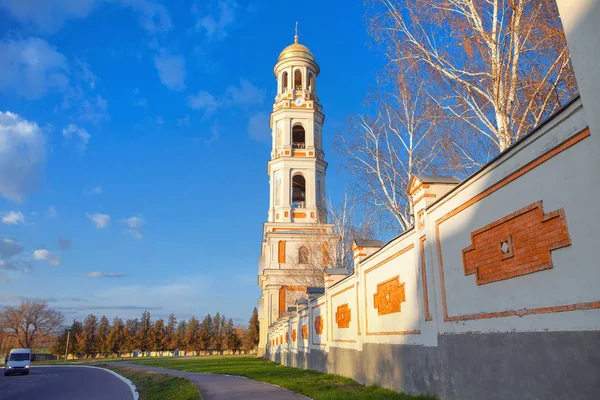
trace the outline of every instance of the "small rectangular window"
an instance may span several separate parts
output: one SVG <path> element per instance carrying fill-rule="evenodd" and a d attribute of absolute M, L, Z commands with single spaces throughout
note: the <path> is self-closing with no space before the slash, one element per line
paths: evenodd
<path fill-rule="evenodd" d="M 278 258 L 278 262 L 281 263 L 285 263 L 285 257 L 286 259 L 285 252 L 286 242 L 284 241 L 279 241 Z"/>

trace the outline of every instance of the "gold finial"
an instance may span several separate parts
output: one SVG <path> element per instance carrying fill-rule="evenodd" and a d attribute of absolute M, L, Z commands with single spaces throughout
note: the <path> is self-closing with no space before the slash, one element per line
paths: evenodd
<path fill-rule="evenodd" d="M 297 44 L 298 42 L 298 22 L 296 22 L 295 31 L 294 43 Z"/>

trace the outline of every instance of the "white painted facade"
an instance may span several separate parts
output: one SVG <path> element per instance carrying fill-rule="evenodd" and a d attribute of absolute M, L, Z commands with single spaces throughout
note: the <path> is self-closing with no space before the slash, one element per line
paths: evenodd
<path fill-rule="evenodd" d="M 271 359 L 292 365 L 340 373 L 370 384 L 383 384 L 398 390 L 418 386 L 439 394 L 455 393 L 448 398 L 481 398 L 464 385 L 452 386 L 449 382 L 469 382 L 492 398 L 508 398 L 486 392 L 488 385 L 471 380 L 481 378 L 493 381 L 494 377 L 473 375 L 473 371 L 496 369 L 514 382 L 508 385 L 513 398 L 547 398 L 530 394 L 550 392 L 546 377 L 534 372 L 543 370 L 561 376 L 560 364 L 564 361 L 577 371 L 570 379 L 574 381 L 581 375 L 577 367 L 590 371 L 573 385 L 557 380 L 551 386 L 565 391 L 556 398 L 597 398 L 597 342 L 580 340 L 583 336 L 593 338 L 600 331 L 600 270 L 598 261 L 600 177 L 600 29 L 600 0 L 582 0 L 575 8 L 572 1 L 558 0 L 560 10 L 581 95 L 479 171 L 460 183 L 442 179 L 413 178 L 410 187 L 414 207 L 416 226 L 376 250 L 355 246 L 355 273 L 341 280 L 331 279 L 323 294 L 270 326 L 269 339 L 281 329 L 298 329 L 300 316 L 310 314 L 308 353 L 315 352 L 315 357 L 284 358 L 275 347 L 266 348 Z M 403 382 L 389 377 L 416 376 L 417 380 L 430 373 L 427 369 L 410 372 L 410 365 L 436 365 L 438 375 L 426 382 Z M 462 338 L 488 344 L 481 352 L 492 356 L 479 359 L 467 345 L 461 348 L 465 355 L 455 351 Z M 348 326 L 340 327 L 335 314 L 341 305 L 350 308 L 351 320 Z M 525 360 L 531 373 L 526 388 L 519 386 L 518 366 Z M 567 352 L 560 352 L 552 343 L 558 337 L 566 338 Z M 397 366 L 396 375 L 387 375 L 387 370 L 368 370 L 381 365 Z M 314 331 L 314 321 L 317 316 L 323 318 L 324 328 L 320 335 Z M 439 365 L 425 358 L 433 353 L 442 360 Z M 558 353 L 565 359 L 556 359 L 557 367 L 547 364 Z M 336 364 L 358 360 L 347 369 Z M 469 265 L 466 254 L 478 254 Z M 364 354 L 366 346 L 375 356 Z M 527 342 L 533 337 L 542 344 Z M 531 262 L 517 263 L 527 257 Z"/>
<path fill-rule="evenodd" d="M 600 185 L 600 178 L 588 129 L 587 119 L 581 100 L 577 99 L 545 124 L 460 185 L 433 184 L 415 191 L 412 198 L 417 199 L 424 193 L 436 195 L 415 203 L 415 214 L 423 210 L 422 224 L 396 238 L 373 254 L 356 263 L 355 273 L 325 290 L 325 294 L 310 301 L 301 313 L 311 311 L 315 319 L 314 307 L 321 303 L 327 312 L 319 311 L 328 330 L 321 335 L 315 335 L 313 324 L 309 325 L 312 340 L 309 348 L 326 350 L 333 346 L 361 350 L 364 343 L 376 343 L 436 346 L 439 334 L 513 332 L 534 332 L 600 330 L 600 271 L 595 261 L 600 234 L 595 222 L 600 221 L 600 208 L 596 206 Z M 471 233 L 514 212 L 541 200 L 545 214 L 563 209 L 571 244 L 551 251 L 552 268 L 478 286 L 474 275 L 465 275 L 462 250 L 471 245 Z M 373 302 L 379 284 L 397 276 L 403 284 L 405 300 L 401 304 L 401 311 L 380 316 Z M 344 304 L 349 306 L 352 317 L 349 328 L 338 328 L 335 315 L 338 307 Z M 285 318 L 273 327 L 288 323 Z M 478 200 L 465 207 L 473 199 Z"/>
<path fill-rule="evenodd" d="M 267 340 L 267 327 L 276 322 L 299 297 L 305 297 L 304 291 L 306 283 L 298 279 L 298 271 L 302 266 L 302 251 L 325 252 L 334 250 L 334 237 L 330 234 L 332 225 L 328 224 L 325 197 L 325 180 L 327 167 L 322 146 L 322 129 L 325 117 L 317 95 L 317 78 L 320 71 L 313 55 L 305 46 L 299 44 L 296 35 L 294 43 L 283 50 L 274 69 L 277 85 L 277 91 L 270 120 L 272 135 L 271 159 L 267 165 L 270 185 L 270 201 L 267 221 L 264 225 L 263 241 L 259 261 L 259 285 L 262 291 L 258 309 L 261 329 L 259 348 L 259 354 L 264 352 Z M 318 259 L 319 255 L 310 253 L 311 260 Z M 299 338 L 294 345 L 303 346 Z M 277 347 L 286 347 L 285 342 Z"/>

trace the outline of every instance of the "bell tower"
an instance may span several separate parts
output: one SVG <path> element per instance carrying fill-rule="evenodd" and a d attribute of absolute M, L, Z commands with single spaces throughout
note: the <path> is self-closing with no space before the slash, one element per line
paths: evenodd
<path fill-rule="evenodd" d="M 265 352 L 268 327 L 286 312 L 288 307 L 293 306 L 297 300 L 305 297 L 307 286 L 322 286 L 323 269 L 330 268 L 334 254 L 336 235 L 332 234 L 332 225 L 327 223 L 327 209 L 325 199 L 325 177 L 327 165 L 324 159 L 322 140 L 322 127 L 325 119 L 317 93 L 317 80 L 320 70 L 315 58 L 308 48 L 298 42 L 297 31 L 293 43 L 282 51 L 273 70 L 278 84 L 270 120 L 272 139 L 271 160 L 267 163 L 270 186 L 270 201 L 267 221 L 264 225 L 262 246 L 259 261 L 258 282 L 262 292 L 259 302 L 260 339 L 259 354 Z"/>
<path fill-rule="evenodd" d="M 322 129 L 324 118 L 319 102 L 316 83 L 320 70 L 311 52 L 304 46 L 298 43 L 297 34 L 293 43 L 282 51 L 274 68 L 277 84 L 277 92 L 271 116 L 272 144 L 271 160 L 268 165 L 270 180 L 271 197 L 268 222 L 305 223 L 326 222 L 326 208 L 324 198 L 326 164 L 322 147 Z"/>

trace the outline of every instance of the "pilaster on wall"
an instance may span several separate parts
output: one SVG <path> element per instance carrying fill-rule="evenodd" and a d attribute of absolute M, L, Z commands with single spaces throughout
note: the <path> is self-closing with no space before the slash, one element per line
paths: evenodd
<path fill-rule="evenodd" d="M 442 197 L 460 183 L 460 179 L 450 176 L 425 175 L 420 174 L 418 175 L 413 175 L 409 181 L 408 190 L 413 208 L 417 226 L 424 223 L 424 219 L 420 213 L 428 206 Z"/>
<path fill-rule="evenodd" d="M 376 252 L 385 245 L 384 243 L 378 240 L 355 239 L 352 243 L 352 248 L 354 263 L 354 268 L 356 272 L 359 263 L 368 257 Z"/>
<path fill-rule="evenodd" d="M 344 279 L 347 275 L 345 268 L 331 268 L 324 270 L 324 277 L 325 289 L 327 289 Z"/>
<path fill-rule="evenodd" d="M 569 50 L 571 60 L 574 70 L 578 87 L 588 123 L 596 157 L 596 167 L 600 161 L 600 114 L 598 106 L 600 102 L 600 74 L 598 66 L 600 65 L 600 31 L 597 27 L 600 16 L 600 0 L 557 0 L 558 7 Z"/>

